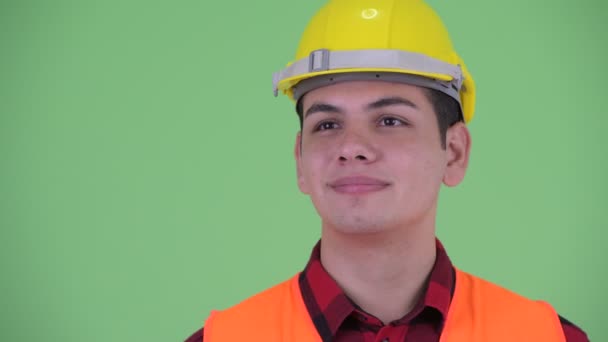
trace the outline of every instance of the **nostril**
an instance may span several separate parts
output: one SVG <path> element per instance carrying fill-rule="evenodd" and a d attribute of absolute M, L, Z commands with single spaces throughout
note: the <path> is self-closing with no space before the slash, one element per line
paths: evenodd
<path fill-rule="evenodd" d="M 365 156 L 359 155 L 355 158 L 358 160 L 366 160 L 367 158 Z"/>

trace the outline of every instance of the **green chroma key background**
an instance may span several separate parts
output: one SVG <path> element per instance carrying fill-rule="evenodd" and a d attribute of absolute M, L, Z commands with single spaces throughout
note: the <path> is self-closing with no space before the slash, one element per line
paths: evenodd
<path fill-rule="evenodd" d="M 291 60 L 304 25 L 323 1 L 112 1 L 3 1 L 0 6 L 0 341 L 181 341 L 201 326 L 211 308 L 224 308 L 301 270 L 319 234 L 319 221 L 309 200 L 297 191 L 292 150 L 298 123 L 291 104 L 285 97 L 273 98 L 270 75 Z M 463 185 L 442 191 L 437 231 L 456 265 L 533 298 L 549 300 L 561 314 L 585 328 L 593 341 L 606 341 L 608 215 L 607 211 L 608 167 L 605 102 L 608 3 L 597 0 L 434 1 L 430 2 L 445 20 L 455 44 L 476 79 L 478 90 L 477 114 L 471 125 L 473 145 L 471 166 Z"/>

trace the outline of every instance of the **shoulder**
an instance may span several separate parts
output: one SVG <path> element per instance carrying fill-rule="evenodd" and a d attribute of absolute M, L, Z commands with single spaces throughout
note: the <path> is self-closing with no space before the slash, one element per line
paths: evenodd
<path fill-rule="evenodd" d="M 278 306 L 292 295 L 293 291 L 297 288 L 296 286 L 299 274 L 261 291 L 223 310 L 214 310 L 213 309 L 204 326 L 210 325 L 212 320 L 215 327 L 240 321 L 248 321 L 273 318 L 272 310 L 276 310 Z M 203 327 L 190 336 L 185 342 L 203 342 L 205 328 Z"/>
<path fill-rule="evenodd" d="M 553 311 L 552 307 L 547 303 L 530 299 L 498 284 L 462 270 L 456 269 L 456 274 L 455 295 L 472 304 L 477 308 L 487 310 L 491 310 L 493 314 L 498 315 L 506 314 L 511 315 L 515 312 L 519 312 L 525 314 L 532 310 L 537 311 L 533 314 L 538 314 L 538 311 Z"/>
<path fill-rule="evenodd" d="M 528 321 L 542 324 L 543 320 L 538 319 L 541 317 L 546 317 L 547 325 L 560 326 L 564 333 L 567 342 L 585 342 L 589 341 L 584 331 L 579 327 L 558 314 L 554 307 L 549 303 L 544 301 L 531 299 L 495 283 L 463 271 L 457 270 L 457 278 L 456 287 L 462 289 L 469 295 L 471 300 L 477 306 L 482 307 L 486 310 L 492 312 L 492 316 L 499 318 L 500 320 L 507 319 L 514 322 L 524 322 Z M 551 324 L 549 320 L 555 322 Z"/>
<path fill-rule="evenodd" d="M 190 336 L 189 338 L 184 341 L 186 342 L 203 342 L 204 332 L 204 328 L 201 328 Z"/>
<path fill-rule="evenodd" d="M 580 327 L 563 317 L 563 316 L 559 315 L 559 319 L 567 342 L 589 342 L 589 339 L 587 335 Z"/>
<path fill-rule="evenodd" d="M 287 298 L 291 297 L 294 291 L 300 291 L 297 286 L 298 278 L 298 274 L 290 278 L 272 286 L 247 298 L 235 305 L 219 312 L 226 315 L 247 315 L 252 312 L 268 314 L 270 310 L 276 309 L 278 305 L 285 301 Z"/>
<path fill-rule="evenodd" d="M 231 325 L 238 324 L 254 324 L 258 326 L 263 326 L 268 323 L 280 320 L 282 314 L 285 310 L 289 311 L 292 306 L 295 295 L 299 296 L 298 275 L 295 275 L 290 278 L 272 286 L 245 299 L 237 304 L 222 310 L 212 310 L 205 324 L 208 327 L 211 323 L 218 329 L 228 329 Z"/>

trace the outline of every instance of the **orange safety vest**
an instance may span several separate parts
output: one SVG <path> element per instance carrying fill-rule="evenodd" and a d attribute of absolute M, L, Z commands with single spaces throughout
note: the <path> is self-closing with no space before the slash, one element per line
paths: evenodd
<path fill-rule="evenodd" d="M 557 313 L 548 303 L 528 299 L 475 276 L 456 269 L 456 283 L 454 293 L 441 337 L 439 342 L 540 342 L 565 342 L 565 337 Z M 264 291 L 225 311 L 213 311 L 205 323 L 204 342 L 230 342 L 247 341 L 282 342 L 286 341 L 309 342 L 320 342 L 321 340 L 309 315 L 301 295 L 297 274 L 289 280 Z"/>

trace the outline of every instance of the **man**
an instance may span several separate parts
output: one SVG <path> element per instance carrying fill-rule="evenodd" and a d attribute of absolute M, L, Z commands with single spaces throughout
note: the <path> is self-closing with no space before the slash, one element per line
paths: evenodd
<path fill-rule="evenodd" d="M 431 8 L 420 0 L 331 0 L 312 19 L 302 37 L 295 61 L 274 77 L 275 92 L 282 91 L 294 100 L 301 125 L 294 147 L 299 189 L 310 197 L 322 221 L 322 236 L 303 272 L 224 311 L 212 313 L 201 330 L 187 341 L 499 341 L 588 341 L 584 332 L 558 315 L 549 304 L 528 299 L 462 271 L 452 265 L 442 245 L 435 237 L 435 224 L 438 196 L 441 185 L 456 186 L 464 179 L 472 141 L 466 124 L 474 117 L 475 85 L 463 62 L 453 49 L 448 34 L 441 21 Z"/>

